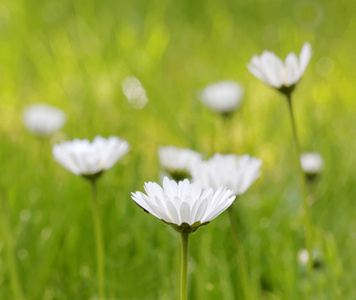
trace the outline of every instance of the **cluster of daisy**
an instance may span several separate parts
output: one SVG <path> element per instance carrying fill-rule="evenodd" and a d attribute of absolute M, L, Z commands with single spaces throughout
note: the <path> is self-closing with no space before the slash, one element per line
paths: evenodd
<path fill-rule="evenodd" d="M 144 184 L 145 193 L 139 191 L 131 194 L 133 201 L 145 211 L 151 214 L 184 235 L 194 232 L 200 227 L 207 224 L 231 206 L 238 196 L 242 195 L 256 180 L 260 175 L 261 160 L 247 154 L 240 156 L 232 154 L 224 155 L 217 153 L 207 160 L 203 160 L 203 155 L 190 149 L 185 149 L 169 146 L 158 148 L 158 156 L 162 171 L 162 185 L 154 182 L 148 182 Z M 114 166 L 117 161 L 130 151 L 130 147 L 127 141 L 113 136 L 106 138 L 98 136 L 92 141 L 75 139 L 71 141 L 65 141 L 53 147 L 53 156 L 56 161 L 70 172 L 86 179 L 93 183 L 107 170 Z M 261 56 L 254 56 L 247 67 L 251 73 L 263 82 L 289 97 L 306 70 L 312 54 L 310 45 L 305 43 L 298 58 L 295 53 L 289 53 L 284 62 L 272 52 L 264 51 Z M 231 80 L 226 80 L 210 85 L 203 89 L 200 95 L 200 101 L 210 109 L 224 116 L 230 115 L 241 106 L 244 90 L 240 84 Z M 66 116 L 62 110 L 44 104 L 29 106 L 25 111 L 23 117 L 24 123 L 32 134 L 42 137 L 49 137 L 66 123 Z M 125 79 L 122 85 L 123 92 L 131 104 L 136 108 L 141 108 L 148 102 L 146 92 L 137 78 L 130 77 Z M 300 158 L 301 167 L 308 178 L 313 178 L 323 169 L 323 161 L 319 153 L 303 153 Z"/>

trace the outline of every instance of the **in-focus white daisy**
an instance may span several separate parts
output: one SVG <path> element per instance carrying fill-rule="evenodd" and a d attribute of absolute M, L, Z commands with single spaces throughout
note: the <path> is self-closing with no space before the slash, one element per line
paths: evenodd
<path fill-rule="evenodd" d="M 307 174 L 312 175 L 316 175 L 320 173 L 323 170 L 324 166 L 324 162 L 322 157 L 319 153 L 315 152 L 305 152 L 301 154 L 300 160 L 303 171 Z"/>
<path fill-rule="evenodd" d="M 56 161 L 69 171 L 77 175 L 81 175 L 88 178 L 101 174 L 102 171 L 109 169 L 123 156 L 129 151 L 129 145 L 126 141 L 114 136 L 107 138 L 107 139 L 100 136 L 96 136 L 93 141 L 76 139 L 72 141 L 66 141 L 54 146 L 52 152 Z"/>
<path fill-rule="evenodd" d="M 309 43 L 305 43 L 303 46 L 298 59 L 295 53 L 289 53 L 284 62 L 277 56 L 273 53 L 268 51 L 264 51 L 261 56 L 254 55 L 248 65 L 249 71 L 255 76 L 266 84 L 279 90 L 285 93 L 289 92 L 290 93 L 303 75 L 308 65 L 312 55 L 311 47 Z"/>
<path fill-rule="evenodd" d="M 32 134 L 42 137 L 48 137 L 52 134 L 58 130 L 64 125 L 66 121 L 66 117 L 63 111 L 55 107 L 45 104 L 34 104 L 26 108 L 23 114 L 23 120 L 25 125 Z"/>
<path fill-rule="evenodd" d="M 146 91 L 143 87 L 141 83 L 137 78 L 133 76 L 129 76 L 124 79 L 122 83 L 122 90 L 129 102 L 135 109 L 141 109 L 145 106 L 148 101 L 147 94 L 146 96 Z"/>
<path fill-rule="evenodd" d="M 140 192 L 132 193 L 132 199 L 142 208 L 157 218 L 172 226 L 176 230 L 180 232 L 189 233 L 196 231 L 199 227 L 208 223 L 223 212 L 232 204 L 235 199 L 232 191 L 221 187 L 215 191 L 210 188 L 203 191 L 201 183 L 198 181 L 191 183 L 186 179 L 178 183 L 165 177 L 163 181 L 163 189 L 159 184 L 152 182 L 145 183 L 144 187 L 146 194 Z"/>
<path fill-rule="evenodd" d="M 229 113 L 233 111 L 241 105 L 243 93 L 243 89 L 237 82 L 233 81 L 221 81 L 214 84 L 207 86 L 201 93 L 200 98 L 201 102 L 212 110 L 220 113 L 225 114 Z"/>
<path fill-rule="evenodd" d="M 224 155 L 217 153 L 207 161 L 202 161 L 196 164 L 195 165 L 192 172 L 193 179 L 197 180 L 201 180 L 204 188 L 209 187 L 215 188 L 222 186 L 232 190 L 236 196 L 243 194 L 255 181 L 260 175 L 260 169 L 262 162 L 261 160 L 246 154 L 242 156 L 237 156 L 232 154 Z"/>
<path fill-rule="evenodd" d="M 183 148 L 179 148 L 172 146 L 165 147 L 158 147 L 158 156 L 160 164 L 164 171 L 168 173 L 171 177 L 177 181 L 187 178 L 191 178 L 191 172 L 193 165 L 200 161 L 202 159 L 202 155 L 199 153 L 190 149 Z"/>

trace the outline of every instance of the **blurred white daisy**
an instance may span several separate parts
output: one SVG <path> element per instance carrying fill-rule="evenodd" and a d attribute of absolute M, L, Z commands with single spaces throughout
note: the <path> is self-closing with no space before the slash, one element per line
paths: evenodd
<path fill-rule="evenodd" d="M 309 253 L 307 249 L 300 249 L 298 252 L 297 257 L 299 265 L 305 267 L 308 265 L 309 257 Z"/>
<path fill-rule="evenodd" d="M 197 180 L 201 180 L 204 188 L 211 187 L 215 189 L 221 186 L 232 190 L 236 196 L 243 194 L 255 181 L 260 175 L 260 169 L 262 162 L 261 160 L 246 154 L 242 156 L 237 156 L 232 154 L 224 155 L 217 153 L 207 161 L 200 162 L 194 165 L 192 172 L 193 179 Z"/>
<path fill-rule="evenodd" d="M 66 141 L 54 146 L 52 151 L 55 160 L 69 171 L 77 175 L 81 175 L 90 179 L 101 174 L 102 171 L 109 169 L 123 156 L 128 152 L 130 148 L 128 143 L 126 141 L 113 136 L 106 139 L 100 136 L 96 136 L 93 141 L 76 139 L 72 141 Z"/>
<path fill-rule="evenodd" d="M 221 81 L 214 84 L 207 86 L 201 93 L 200 98 L 201 102 L 214 111 L 225 114 L 233 111 L 241 105 L 243 93 L 243 89 L 237 82 L 233 81 Z"/>
<path fill-rule="evenodd" d="M 129 76 L 124 79 L 122 83 L 122 90 L 127 99 L 132 106 L 136 109 L 141 109 L 145 106 L 148 101 L 147 94 L 146 96 L 146 91 L 143 87 L 141 83 L 137 78 L 133 76 Z"/>
<path fill-rule="evenodd" d="M 297 259 L 300 266 L 305 268 L 307 267 L 309 262 L 313 265 L 311 266 L 315 269 L 319 269 L 323 267 L 323 258 L 319 250 L 317 249 L 313 249 L 311 253 L 312 253 L 311 258 L 309 254 L 309 253 L 307 249 L 300 249 L 297 254 Z M 309 260 L 311 259 L 311 262 Z"/>
<path fill-rule="evenodd" d="M 324 162 L 322 157 L 319 153 L 315 152 L 303 152 L 300 158 L 301 164 L 303 171 L 307 174 L 318 174 L 322 171 L 324 166 Z"/>
<path fill-rule="evenodd" d="M 283 92 L 290 92 L 302 77 L 308 65 L 312 55 L 311 47 L 309 43 L 305 43 L 303 46 L 298 59 L 295 53 L 289 53 L 283 64 L 281 59 L 273 53 L 268 51 L 264 51 L 261 56 L 254 55 L 248 65 L 249 71 L 255 76 L 266 84 Z"/>
<path fill-rule="evenodd" d="M 194 164 L 202 160 L 202 155 L 199 153 L 190 149 L 183 148 L 179 148 L 172 146 L 162 147 L 162 146 L 158 148 L 158 156 L 160 164 L 164 172 L 168 173 L 171 177 L 177 181 L 182 180 L 186 178 L 191 178 L 191 171 Z"/>
<path fill-rule="evenodd" d="M 192 183 L 187 179 L 178 183 L 165 177 L 163 181 L 163 189 L 159 184 L 152 182 L 145 183 L 144 187 L 146 194 L 140 192 L 132 193 L 132 199 L 142 208 L 157 218 L 172 226 L 176 230 L 182 233 L 190 233 L 196 231 L 199 227 L 208 223 L 228 208 L 234 201 L 233 191 L 221 187 L 215 192 L 210 188 L 203 191 L 201 183 L 199 181 Z"/>
<path fill-rule="evenodd" d="M 23 120 L 25 125 L 32 134 L 42 137 L 48 137 L 52 134 L 60 129 L 64 125 L 66 121 L 66 117 L 63 111 L 55 107 L 45 104 L 34 104 L 26 108 L 23 114 Z"/>

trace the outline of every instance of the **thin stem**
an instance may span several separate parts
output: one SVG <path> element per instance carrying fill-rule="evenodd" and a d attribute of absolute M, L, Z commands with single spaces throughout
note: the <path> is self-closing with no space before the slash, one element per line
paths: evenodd
<path fill-rule="evenodd" d="M 231 132 L 232 115 L 227 114 L 223 114 L 222 116 L 221 114 L 222 120 L 222 132 L 224 132 L 224 149 L 222 149 L 225 153 L 229 153 L 231 151 L 231 147 L 233 143 L 232 130 Z"/>
<path fill-rule="evenodd" d="M 234 238 L 235 241 L 239 267 L 238 270 L 240 277 L 239 279 L 241 283 L 242 287 L 243 294 L 243 299 L 251 299 L 251 295 L 249 285 L 248 273 L 247 268 L 247 264 L 242 245 L 239 241 L 239 235 L 234 217 L 233 206 L 230 206 L 227 211 L 228 211 L 229 218 Z"/>
<path fill-rule="evenodd" d="M 311 222 L 310 211 L 307 198 L 305 176 L 302 168 L 300 159 L 301 155 L 301 150 L 298 137 L 294 116 L 291 94 L 292 93 L 286 94 L 290 116 L 293 132 L 297 154 L 297 159 L 300 176 L 302 193 L 304 210 L 305 219 L 304 221 L 306 241 L 306 247 L 309 254 L 308 269 L 310 273 L 312 269 L 312 237 Z"/>
<path fill-rule="evenodd" d="M 189 233 L 181 233 L 181 242 L 182 240 L 181 247 L 181 300 L 187 300 L 187 274 L 188 254 L 188 243 Z"/>
<path fill-rule="evenodd" d="M 229 217 L 230 223 L 233 233 L 235 241 L 236 247 L 239 248 L 240 248 L 239 241 L 239 236 L 237 228 L 234 217 L 233 209 L 232 206 L 230 206 L 227 211 L 228 211 L 228 215 Z"/>
<path fill-rule="evenodd" d="M 92 190 L 92 213 L 94 229 L 95 237 L 96 250 L 97 270 L 99 297 L 100 300 L 105 300 L 104 282 L 105 283 L 104 260 L 105 262 L 104 253 L 104 248 L 102 236 L 99 207 L 98 203 L 97 198 L 96 179 L 90 181 Z"/>
<path fill-rule="evenodd" d="M 1 220 L 3 220 L 2 224 L 3 232 L 3 237 L 5 244 L 5 248 L 7 259 L 9 271 L 10 282 L 11 288 L 14 298 L 20 300 L 24 299 L 18 276 L 14 254 L 13 243 L 13 239 L 11 231 L 10 221 L 9 218 L 9 214 L 6 206 L 5 199 L 3 199 L 1 209 Z"/>

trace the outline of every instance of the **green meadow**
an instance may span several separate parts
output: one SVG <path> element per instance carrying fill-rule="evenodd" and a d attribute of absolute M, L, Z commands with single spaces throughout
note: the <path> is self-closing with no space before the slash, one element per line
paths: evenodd
<path fill-rule="evenodd" d="M 222 299 L 227 300 L 320 300 L 355 299 L 356 263 L 356 171 L 356 73 L 355 62 L 356 32 L 355 3 L 348 0 L 335 1 L 229 0 L 163 1 L 65 0 L 61 1 L 2 0 L 0 6 L 0 300 L 48 300 L 97 299 L 96 257 L 92 223 L 90 185 L 55 162 L 52 156 L 52 146 L 62 140 L 114 135 L 129 141 L 132 150 L 98 180 L 98 195 L 105 248 L 106 300 L 162 300 L 179 299 L 180 244 L 179 235 L 171 228 L 143 211 L 131 200 L 131 192 L 142 191 L 144 182 L 160 180 L 157 147 L 169 145 L 194 149 L 208 159 L 216 152 L 241 155 L 246 153 L 262 159 L 261 177 L 233 204 L 240 241 L 248 269 L 247 279 L 241 280 L 236 247 L 226 212 L 190 236 L 189 244 L 188 279 L 188 300 Z M 309 275 L 307 268 L 298 262 L 297 252 L 305 248 L 304 217 L 297 160 L 286 100 L 281 94 L 262 83 L 248 71 L 247 65 L 252 56 L 268 49 L 284 59 L 289 52 L 299 53 L 304 42 L 309 42 L 313 50 L 312 60 L 292 97 L 302 151 L 318 151 L 323 156 L 325 167 L 321 176 L 308 187 L 313 233 L 313 270 Z M 199 100 L 199 92 L 208 84 L 227 79 L 237 80 L 244 88 L 243 104 L 234 114 L 228 127 L 217 114 L 207 109 Z M 60 108 L 68 115 L 65 126 L 48 140 L 38 138 L 29 133 L 22 121 L 23 110 L 33 103 L 47 103 Z M 121 83 L 128 76 L 138 77 L 147 93 L 148 103 L 141 109 L 134 109 L 123 95 Z"/>

